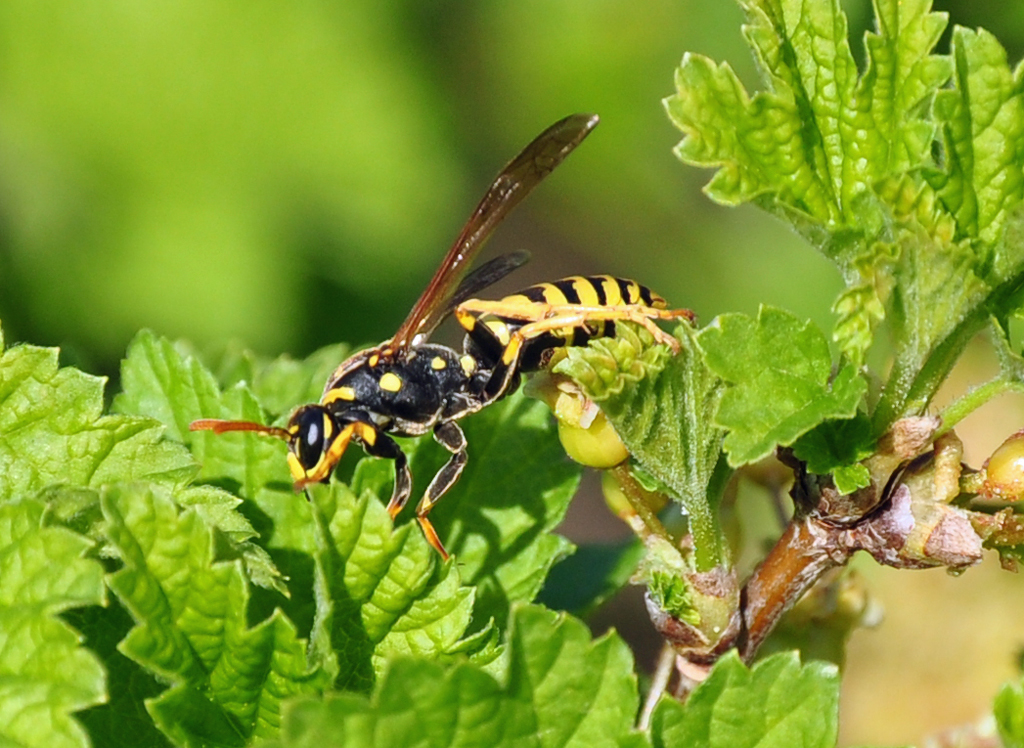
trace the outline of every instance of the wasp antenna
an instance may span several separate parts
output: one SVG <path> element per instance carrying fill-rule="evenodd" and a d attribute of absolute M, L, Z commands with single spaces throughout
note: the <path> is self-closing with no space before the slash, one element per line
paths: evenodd
<path fill-rule="evenodd" d="M 253 432 L 286 440 L 289 439 L 289 433 L 286 429 L 252 422 L 215 419 L 199 419 L 192 422 L 189 427 L 189 431 L 209 430 L 217 434 L 235 431 L 244 431 Z"/>

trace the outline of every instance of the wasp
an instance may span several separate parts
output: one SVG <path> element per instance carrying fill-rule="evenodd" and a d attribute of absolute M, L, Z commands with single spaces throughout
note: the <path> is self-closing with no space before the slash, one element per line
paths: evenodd
<path fill-rule="evenodd" d="M 638 283 L 609 276 L 574 277 L 538 285 L 494 302 L 472 298 L 529 259 L 524 251 L 501 256 L 469 272 L 473 260 L 498 223 L 586 138 L 599 122 L 596 115 L 574 114 L 554 124 L 528 145 L 495 179 L 401 326 L 391 339 L 355 354 L 339 365 L 326 384 L 320 402 L 297 407 L 284 428 L 251 422 L 199 419 L 189 429 L 215 432 L 250 431 L 284 440 L 289 446 L 288 463 L 297 491 L 317 482 L 326 482 L 351 442 L 359 443 L 368 455 L 394 460 L 394 488 L 387 510 L 394 520 L 412 494 L 412 477 L 407 457 L 393 438 L 429 434 L 452 455 L 432 479 L 416 509 L 416 517 L 428 542 L 446 560 L 449 555 L 427 515 L 458 479 L 468 459 L 467 441 L 457 421 L 499 400 L 518 386 L 522 374 L 546 367 L 554 352 L 567 346 L 582 346 L 591 338 L 613 335 L 615 321 L 630 321 L 645 326 L 659 342 L 678 350 L 678 341 L 655 325 L 654 320 L 694 319 L 690 310 L 668 310 L 664 299 Z M 462 352 L 426 340 L 441 322 L 452 313 L 465 332 Z"/>

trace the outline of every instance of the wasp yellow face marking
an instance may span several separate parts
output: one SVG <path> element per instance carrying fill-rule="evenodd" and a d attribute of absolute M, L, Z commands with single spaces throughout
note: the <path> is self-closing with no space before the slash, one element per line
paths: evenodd
<path fill-rule="evenodd" d="M 575 276 L 570 279 L 573 288 L 576 292 L 581 304 L 587 306 L 599 306 L 601 302 L 597 293 L 593 285 L 586 279 L 580 276 Z"/>
<path fill-rule="evenodd" d="M 465 355 L 460 358 L 460 365 L 467 376 L 471 375 L 476 371 L 477 364 L 474 358 L 468 355 Z"/>
<path fill-rule="evenodd" d="M 291 473 L 293 480 L 297 485 L 306 479 L 306 471 L 299 461 L 297 457 L 294 453 L 289 452 L 287 456 L 287 463 Z"/>
<path fill-rule="evenodd" d="M 386 372 L 379 381 L 380 388 L 389 392 L 398 392 L 402 386 L 402 380 L 397 375 L 392 372 Z"/>
<path fill-rule="evenodd" d="M 510 334 L 507 325 L 501 319 L 490 319 L 485 322 L 486 325 L 492 332 L 502 345 L 507 345 L 510 339 Z"/>
<path fill-rule="evenodd" d="M 353 388 L 344 386 L 333 389 L 327 393 L 323 399 L 322 404 L 326 405 L 338 400 L 350 401 L 354 401 L 356 397 L 356 394 Z"/>
<path fill-rule="evenodd" d="M 439 371 L 444 369 L 447 367 L 447 363 L 441 356 L 435 356 L 431 361 L 431 369 Z"/>

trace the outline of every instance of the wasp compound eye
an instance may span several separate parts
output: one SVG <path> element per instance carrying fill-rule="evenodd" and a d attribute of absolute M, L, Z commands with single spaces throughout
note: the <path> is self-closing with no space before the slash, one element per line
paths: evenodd
<path fill-rule="evenodd" d="M 296 413 L 293 423 L 297 430 L 292 446 L 302 466 L 308 472 L 315 468 L 319 462 L 324 451 L 330 425 L 329 418 L 320 408 L 308 408 Z"/>

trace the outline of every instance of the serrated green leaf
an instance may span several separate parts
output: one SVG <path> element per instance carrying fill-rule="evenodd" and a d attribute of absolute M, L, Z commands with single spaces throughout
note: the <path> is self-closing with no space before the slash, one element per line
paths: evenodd
<path fill-rule="evenodd" d="M 271 490 L 267 485 L 282 476 L 273 457 L 280 454 L 282 445 L 266 440 L 243 441 L 230 435 L 219 441 L 189 431 L 189 423 L 200 417 L 231 418 L 245 410 L 245 416 L 256 420 L 262 415 L 245 389 L 237 389 L 223 396 L 212 374 L 196 358 L 183 352 L 184 348 L 144 330 L 133 339 L 121 368 L 122 392 L 115 397 L 112 408 L 123 413 L 154 418 L 166 424 L 168 437 L 186 443 L 200 461 L 199 478 L 237 489 L 244 498 L 261 499 L 257 505 L 276 508 L 294 498 L 286 489 Z M 237 509 L 241 500 L 221 488 L 206 485 L 183 488 L 173 497 L 180 505 L 194 508 L 204 519 L 226 534 L 245 563 L 251 580 L 260 585 L 286 593 L 281 574 L 265 549 L 250 541 L 258 532 Z M 224 453 L 236 458 L 241 450 L 248 459 L 220 459 Z M 306 513 L 306 530 L 312 529 Z"/>
<path fill-rule="evenodd" d="M 129 614 L 119 603 L 116 596 L 111 596 L 104 607 L 95 606 L 68 611 L 61 616 L 86 636 L 85 644 L 103 663 L 106 674 L 108 697 L 105 703 L 81 713 L 79 719 L 88 732 L 92 745 L 107 748 L 136 748 L 141 745 L 150 748 L 169 748 L 172 744 L 155 726 L 145 707 L 146 700 L 158 697 L 167 687 L 144 668 L 119 652 L 117 648 L 134 624 Z"/>
<path fill-rule="evenodd" d="M 194 356 L 184 355 L 169 341 L 144 330 L 130 344 L 121 374 L 123 391 L 114 399 L 113 408 L 118 411 L 155 418 L 168 425 L 168 434 L 189 446 L 201 466 L 200 480 L 237 488 L 240 495 L 249 499 L 265 498 L 268 504 L 281 502 L 281 498 L 261 496 L 270 485 L 287 486 L 291 481 L 284 457 L 285 445 L 278 440 L 233 433 L 218 435 L 208 432 L 189 432 L 189 424 L 198 418 L 215 418 L 265 421 L 265 414 L 249 389 L 240 384 L 223 393 L 211 372 Z"/>
<path fill-rule="evenodd" d="M 1005 684 L 1001 689 L 994 702 L 993 710 L 1000 738 L 1004 748 L 1024 748 L 1024 688 L 1019 682 Z"/>
<path fill-rule="evenodd" d="M 512 603 L 532 601 L 539 592 L 551 567 L 574 550 L 571 542 L 553 532 L 561 522 L 579 483 L 583 468 L 568 459 L 558 440 L 556 423 L 546 405 L 523 396 L 522 390 L 460 422 L 467 437 L 469 460 L 458 482 L 429 515 L 457 564 L 464 583 L 477 587 L 474 617 L 477 621 L 506 621 Z M 450 455 L 429 442 L 412 454 L 413 477 L 423 486 Z M 397 519 L 399 524 L 410 520 L 412 513 L 408 510 Z M 385 503 L 390 495 L 390 488 L 380 497 Z"/>
<path fill-rule="evenodd" d="M 177 745 L 242 745 L 254 737 L 272 737 L 278 730 L 281 702 L 290 696 L 319 691 L 327 684 L 326 673 L 308 666 L 303 642 L 297 638 L 293 624 L 279 612 L 249 629 L 246 620 L 249 592 L 238 562 L 215 562 L 213 532 L 192 509 L 180 513 L 168 495 L 148 486 L 128 486 L 107 488 L 101 499 L 109 539 L 125 566 L 109 577 L 108 584 L 138 623 L 120 645 L 120 651 L 172 686 L 146 705 L 158 727 Z"/>
<path fill-rule="evenodd" d="M 797 653 L 780 653 L 761 660 L 749 671 L 733 649 L 716 663 L 707 679 L 698 686 L 684 704 L 664 698 L 657 707 L 652 720 L 652 737 L 655 748 L 682 746 L 693 748 L 834 748 L 838 729 L 839 675 L 836 666 L 820 662 L 801 664 Z"/>
<path fill-rule="evenodd" d="M 555 371 L 573 378 L 590 398 L 599 404 L 632 456 L 645 471 L 669 488 L 672 495 L 679 499 L 688 515 L 695 542 L 697 569 L 705 571 L 721 563 L 722 544 L 712 503 L 719 497 L 709 495 L 709 488 L 719 456 L 723 433 L 712 421 L 723 390 L 721 380 L 709 370 L 689 328 L 680 327 L 677 336 L 683 345 L 680 353 L 672 356 L 664 346 L 652 346 L 653 340 L 645 330 L 635 332 L 627 326 L 618 325 L 616 337 L 594 340 L 585 348 L 569 348 L 567 357 L 555 367 Z"/>
<path fill-rule="evenodd" d="M 59 616 L 79 606 L 96 606 L 105 603 L 102 566 L 96 561 L 82 557 L 92 544 L 88 539 L 60 526 L 46 526 L 44 503 L 34 500 L 17 501 L 5 494 L 0 509 L 0 581 L 0 687 L 0 743 L 8 745 L 68 748 L 89 746 L 89 739 L 73 713 L 101 703 L 107 698 L 104 668 L 94 653 L 82 646 L 82 636 Z"/>
<path fill-rule="evenodd" d="M 0 496 L 25 495 L 56 483 L 75 486 L 100 486 L 110 481 L 146 479 L 172 485 L 181 485 L 195 474 L 195 465 L 182 446 L 162 441 L 163 427 L 152 419 L 102 415 L 104 380 L 68 367 L 58 368 L 58 349 L 21 345 L 4 351 L 0 357 Z"/>
<path fill-rule="evenodd" d="M 317 487 L 312 491 L 322 518 L 318 535 L 317 572 L 317 616 L 312 633 L 313 655 L 331 674 L 337 687 L 358 691 L 368 691 L 387 658 L 400 654 L 421 655 L 435 659 L 454 649 L 470 623 L 475 591 L 461 585 L 458 568 L 450 564 L 435 574 L 436 554 L 415 527 L 407 525 L 394 532 L 385 507 L 371 491 L 365 491 L 358 499 L 346 486 L 336 483 L 328 487 Z"/>
<path fill-rule="evenodd" d="M 896 355 L 883 395 L 873 416 L 876 434 L 884 432 L 897 418 L 923 413 L 970 339 L 984 327 L 992 313 L 1003 318 L 1020 305 L 1019 293 L 1024 275 L 1024 211 L 1021 206 L 1007 212 L 999 241 L 989 248 L 972 239 L 954 240 L 955 225 L 931 188 L 908 179 L 882 187 L 892 205 L 898 231 L 899 258 L 892 270 L 895 283 L 891 316 Z"/>
<path fill-rule="evenodd" d="M 750 96 L 729 67 L 687 54 L 676 74 L 677 93 L 665 101 L 670 117 L 685 135 L 676 152 L 684 162 L 719 169 L 705 190 L 713 199 L 729 204 L 753 200 L 787 222 L 841 269 L 848 288 L 833 306 L 839 317 L 833 335 L 847 359 L 861 365 L 884 314 L 890 283 L 885 265 L 891 239 L 884 201 L 874 193 L 877 183 L 930 165 L 936 125 L 928 115 L 934 97 L 954 70 L 950 57 L 930 54 L 946 26 L 945 14 L 931 12 L 931 0 L 874 0 L 876 31 L 865 36 L 866 65 L 859 75 L 847 38 L 847 22 L 838 0 L 808 3 L 801 0 L 744 0 L 745 34 L 761 70 L 766 89 Z"/>
<path fill-rule="evenodd" d="M 793 445 L 794 454 L 806 463 L 809 472 L 821 475 L 832 474 L 837 488 L 843 495 L 870 484 L 870 476 L 866 467 L 857 463 L 871 455 L 876 441 L 873 434 L 870 421 L 866 416 L 860 414 L 855 418 L 843 420 L 829 420 L 822 423 L 798 439 Z"/>
<path fill-rule="evenodd" d="M 445 545 L 455 558 L 463 582 L 476 588 L 474 621 L 507 620 L 510 607 L 514 602 L 530 602 L 537 596 L 552 565 L 572 552 L 574 545 L 551 531 L 561 522 L 579 483 L 581 467 L 567 459 L 557 439 L 557 427 L 548 409 L 540 403 L 527 398 L 519 391 L 460 423 L 468 439 L 469 461 L 458 482 L 429 515 Z M 373 492 L 384 505 L 390 497 L 394 469 L 390 461 L 367 458 L 358 463 L 351 482 L 354 492 Z M 409 457 L 415 481 L 426 482 L 450 456 L 427 438 L 401 441 Z M 396 521 L 402 526 L 412 513 L 407 509 Z"/>
<path fill-rule="evenodd" d="M 434 745 L 556 748 L 618 746 L 641 748 L 647 741 L 631 728 L 638 704 L 632 657 L 623 642 L 614 634 L 593 641 L 583 623 L 535 607 L 517 609 L 511 627 L 509 672 L 499 682 L 472 664 L 459 664 L 447 670 L 435 663 L 402 658 L 393 663 L 369 699 L 341 693 L 322 701 L 303 700 L 290 704 L 281 738 L 266 747 L 333 746 L 387 748 L 426 748 Z"/>
<path fill-rule="evenodd" d="M 983 29 L 975 31 L 958 27 L 954 29 L 951 51 L 956 64 L 955 86 L 938 94 L 935 101 L 935 117 L 941 123 L 946 160 L 944 171 L 928 171 L 929 180 L 939 193 L 946 208 L 956 219 L 959 234 L 993 243 L 999 238 L 1007 212 L 1019 203 L 1024 194 L 1024 116 L 1020 70 L 1012 73 L 1007 64 L 1006 52 L 994 37 Z"/>
<path fill-rule="evenodd" d="M 833 378 L 831 359 L 825 337 L 815 326 L 781 310 L 762 306 L 756 319 L 740 314 L 722 315 L 700 333 L 699 342 L 705 353 L 708 367 L 728 383 L 715 418 L 717 424 L 730 430 L 723 443 L 731 465 L 737 466 L 753 462 L 770 454 L 777 445 L 787 446 L 826 419 L 849 418 L 855 414 L 866 390 L 866 384 L 852 364 L 846 364 Z"/>
<path fill-rule="evenodd" d="M 810 3 L 794 0 L 755 0 L 740 2 L 748 18 L 744 32 L 757 58 L 769 90 L 749 96 L 730 68 L 696 55 L 686 55 L 676 75 L 677 93 L 665 101 L 670 116 L 685 135 L 676 152 L 687 163 L 720 168 L 705 190 L 713 199 L 730 204 L 765 196 L 828 227 L 863 225 L 864 216 L 852 213 L 858 196 L 869 191 L 876 179 L 922 164 L 929 158 L 933 126 L 921 116 L 935 90 L 950 77 L 949 59 L 929 54 L 946 24 L 943 15 L 931 13 L 928 0 L 875 2 L 878 30 L 867 37 L 867 68 L 860 78 L 849 48 L 846 17 L 836 1 Z"/>

